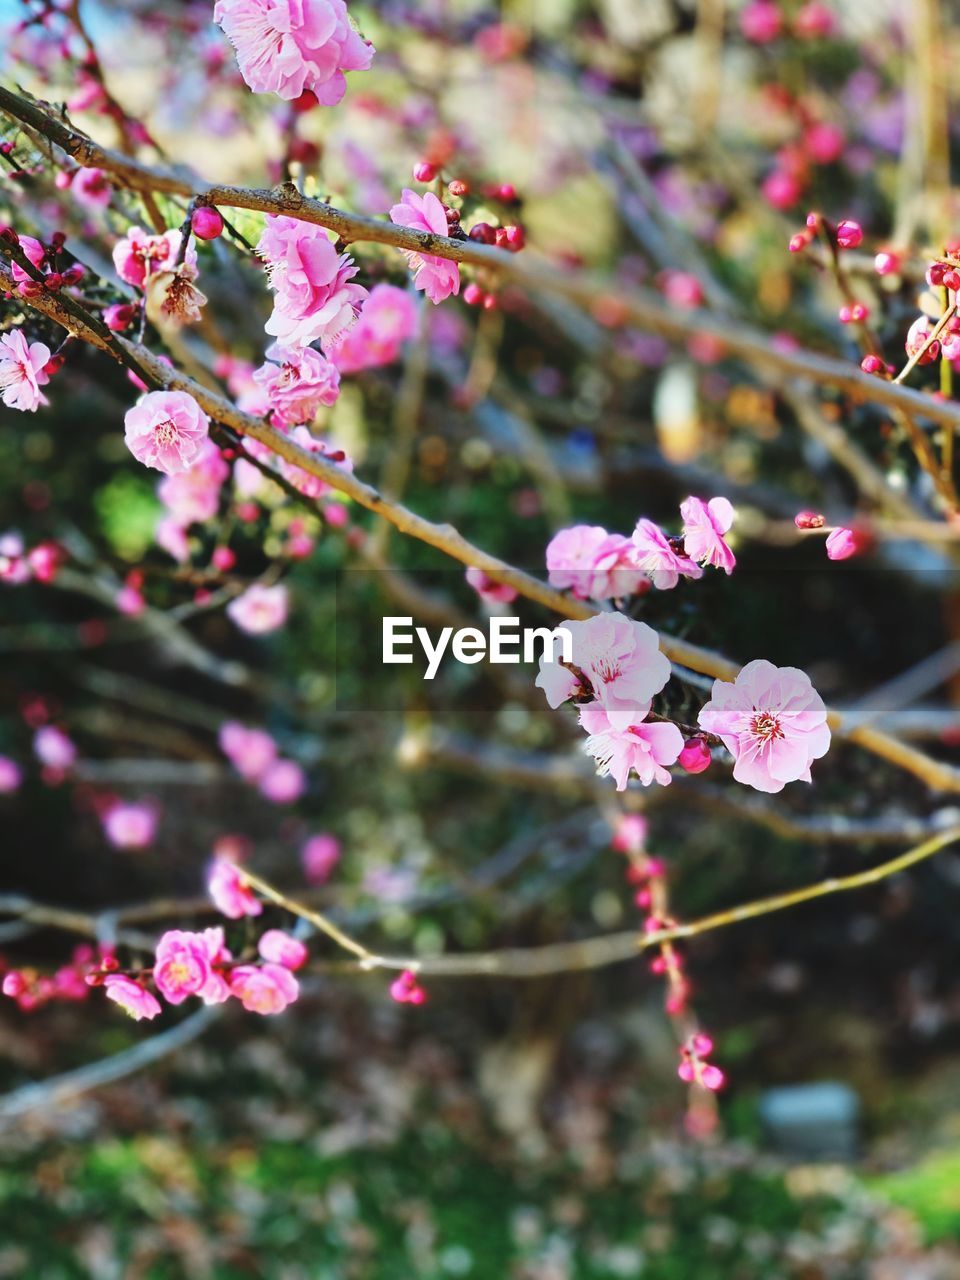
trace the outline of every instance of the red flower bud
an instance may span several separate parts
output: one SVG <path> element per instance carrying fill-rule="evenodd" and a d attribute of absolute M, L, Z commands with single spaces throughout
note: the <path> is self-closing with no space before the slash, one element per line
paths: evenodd
<path fill-rule="evenodd" d="M 224 231 L 224 221 L 222 216 L 216 208 L 209 206 L 202 206 L 193 211 L 191 218 L 191 229 L 197 238 L 207 241 L 217 239 Z"/>

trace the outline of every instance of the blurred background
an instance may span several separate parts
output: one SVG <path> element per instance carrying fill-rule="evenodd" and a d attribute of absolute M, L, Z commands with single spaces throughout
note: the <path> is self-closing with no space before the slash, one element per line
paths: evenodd
<path fill-rule="evenodd" d="M 682 952 L 694 1006 L 728 1078 L 714 1111 L 690 1110 L 660 979 L 645 961 L 530 980 L 429 979 L 425 1005 L 397 1005 L 382 974 L 357 974 L 317 940 L 298 1004 L 267 1020 L 230 1006 L 135 1024 L 70 976 L 75 947 L 118 940 L 142 954 L 162 928 L 213 924 L 204 886 L 212 849 L 226 839 L 269 879 L 322 908 L 372 948 L 421 955 L 562 942 L 641 922 L 615 841 L 626 811 L 647 818 L 646 850 L 666 863 L 671 909 L 680 920 L 871 866 L 957 819 L 955 809 L 913 779 L 846 745 L 815 767 L 816 784 L 767 798 L 735 787 L 726 766 L 622 799 L 591 774 L 574 721 L 545 707 L 531 668 L 447 667 L 432 686 L 403 685 L 378 662 L 382 613 L 484 621 L 487 608 L 450 562 L 327 494 L 323 515 L 304 514 L 278 489 L 226 490 L 216 517 L 192 527 L 186 565 L 157 546 L 157 484 L 123 446 L 122 417 L 136 394 L 122 369 L 75 342 L 36 416 L 0 409 L 0 535 L 57 548 L 53 581 L 0 582 L 0 753 L 21 766 L 23 785 L 0 798 L 0 949 L 5 967 L 66 974 L 58 994 L 31 1011 L 0 1001 L 0 1277 L 575 1280 L 940 1280 L 960 1276 L 960 856 L 950 850 L 902 878 L 700 937 Z M 950 69 L 958 41 L 954 6 L 930 0 L 872 5 L 581 0 L 352 4 L 349 11 L 378 50 L 373 73 L 352 75 L 341 107 L 298 115 L 245 91 L 207 3 L 98 4 L 22 27 L 39 10 L 0 0 L 4 82 L 69 105 L 90 42 L 126 119 L 145 121 L 158 154 L 220 180 L 266 185 L 285 176 L 342 207 L 383 216 L 425 155 L 473 185 L 513 183 L 509 208 L 475 194 L 464 220 L 520 221 L 530 256 L 649 288 L 674 316 L 698 305 L 790 344 L 860 361 L 823 260 L 786 251 L 810 209 L 863 222 L 871 252 L 851 256 L 850 271 L 891 362 L 916 311 L 925 251 L 956 231 Z M 396 362 L 349 376 L 321 425 L 363 477 L 490 551 L 543 577 L 545 544 L 564 525 L 595 522 L 628 535 L 641 514 L 673 527 L 685 496 L 725 494 L 737 507 L 737 573 L 643 600 L 644 620 L 738 659 L 801 665 L 828 703 L 852 707 L 957 763 L 959 598 L 950 543 L 896 531 L 908 518 L 929 524 L 931 493 L 900 430 L 882 411 L 727 360 L 695 324 L 681 346 L 543 296 L 503 290 L 494 309 L 417 306 L 417 332 Z M 227 237 L 199 250 L 207 316 L 169 354 L 235 392 L 262 357 L 269 300 L 259 264 Z M 0 116 L 26 178 L 5 170 L 0 219 L 46 240 L 60 228 L 76 258 L 113 286 L 110 246 L 146 213 L 128 194 L 93 212 L 63 195 L 35 145 Z M 217 741 L 228 720 L 264 727 L 303 774 L 300 795 L 273 802 L 233 771 Z M 290 590 L 289 626 L 262 639 L 237 630 L 222 608 L 242 584 L 282 579 Z M 871 550 L 842 566 L 791 531 L 801 507 L 871 529 Z M 153 817 L 149 844 L 124 848 L 108 831 L 117 804 L 141 805 Z M 404 261 L 378 245 L 354 247 L 364 282 L 407 283 Z M 37 759 L 35 734 L 59 725 L 78 748 L 66 771 Z M 111 146 L 127 127 L 79 101 L 70 118 Z M 705 689 L 673 681 L 665 711 L 694 721 Z M 227 543 L 237 556 L 232 573 L 210 573 L 212 548 Z M 149 604 L 133 615 L 116 604 L 131 581 Z M 899 271 L 878 277 L 873 251 L 900 251 Z M 237 211 L 235 229 L 255 243 L 262 219 Z M 15 299 L 0 305 L 4 329 L 23 321 Z M 50 34 L 67 20 L 72 63 Z M 521 602 L 508 610 L 543 626 L 543 612 Z M 183 209 L 157 202 L 170 227 Z M 53 350 L 61 337 L 29 320 Z"/>

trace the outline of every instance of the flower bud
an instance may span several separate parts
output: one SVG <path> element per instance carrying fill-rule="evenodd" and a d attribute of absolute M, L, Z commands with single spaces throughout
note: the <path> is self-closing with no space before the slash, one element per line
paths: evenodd
<path fill-rule="evenodd" d="M 892 251 L 881 251 L 875 256 L 874 263 L 875 270 L 878 275 L 883 276 L 895 274 L 899 273 L 901 266 L 901 259 L 899 255 Z"/>
<path fill-rule="evenodd" d="M 16 970 L 12 970 L 3 977 L 2 990 L 3 995 L 13 998 L 17 998 L 25 992 L 27 988 L 27 983 L 22 973 Z"/>
<path fill-rule="evenodd" d="M 228 546 L 219 546 L 214 549 L 211 559 L 213 566 L 218 570 L 222 572 L 227 572 L 233 569 L 236 563 L 236 555 Z"/>
<path fill-rule="evenodd" d="M 524 248 L 525 244 L 525 234 L 523 228 L 518 225 L 509 225 L 503 229 L 505 233 L 505 247 L 512 252 L 518 252 Z"/>
<path fill-rule="evenodd" d="M 191 229 L 197 238 L 207 241 L 217 239 L 224 231 L 224 219 L 217 209 L 211 206 L 202 206 L 195 209 L 191 217 Z"/>
<path fill-rule="evenodd" d="M 72 287 L 80 283 L 85 275 L 85 270 L 83 266 L 78 263 L 74 263 L 62 273 L 62 284 L 66 287 Z"/>
<path fill-rule="evenodd" d="M 475 241 L 483 244 L 492 245 L 496 243 L 496 229 L 491 224 L 484 222 L 477 222 L 469 231 L 469 238 Z"/>
<path fill-rule="evenodd" d="M 863 372 L 870 374 L 877 374 L 883 372 L 886 367 L 884 361 L 879 357 L 873 354 L 868 354 L 862 359 L 860 367 Z"/>
<path fill-rule="evenodd" d="M 794 519 L 795 526 L 801 530 L 810 530 L 824 528 L 826 521 L 824 514 L 806 510 L 797 514 Z"/>
<path fill-rule="evenodd" d="M 119 332 L 127 328 L 136 317 L 138 310 L 137 304 L 118 304 L 109 305 L 104 311 L 102 315 L 103 322 L 110 330 Z"/>
<path fill-rule="evenodd" d="M 447 183 L 448 191 L 452 196 L 460 198 L 467 196 L 470 189 L 467 181 L 460 179 L 452 179 Z"/>
<path fill-rule="evenodd" d="M 430 183 L 436 179 L 438 171 L 437 165 L 425 160 L 417 163 L 413 169 L 413 178 L 417 181 L 423 183 Z"/>
<path fill-rule="evenodd" d="M 476 306 L 481 305 L 484 297 L 484 290 L 475 282 L 471 282 L 464 288 L 462 296 L 465 303 L 470 306 Z"/>
<path fill-rule="evenodd" d="M 854 249 L 862 243 L 863 237 L 862 228 L 858 222 L 851 220 L 842 220 L 837 227 L 836 237 L 839 247 L 846 249 Z"/>
<path fill-rule="evenodd" d="M 828 536 L 826 542 L 826 553 L 828 558 L 833 561 L 845 560 L 858 554 L 866 548 L 867 540 L 863 534 L 853 529 L 841 527 L 833 530 Z"/>
<path fill-rule="evenodd" d="M 704 772 L 712 762 L 711 751 L 702 737 L 698 736 L 688 740 L 681 751 L 677 761 L 688 774 L 698 774 Z"/>

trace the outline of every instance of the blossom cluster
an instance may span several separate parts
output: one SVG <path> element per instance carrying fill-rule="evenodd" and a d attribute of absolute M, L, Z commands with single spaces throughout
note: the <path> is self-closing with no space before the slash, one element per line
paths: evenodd
<path fill-rule="evenodd" d="M 275 804 L 290 804 L 300 798 L 306 786 L 306 779 L 301 766 L 294 761 L 280 757 L 278 746 L 272 736 L 262 729 L 248 727 L 236 721 L 228 721 L 221 726 L 219 737 L 220 748 L 243 779 L 256 786 L 265 798 Z"/>
<path fill-rule="evenodd" d="M 736 516 L 727 499 L 716 497 L 707 501 L 691 496 L 681 504 L 682 535 L 672 539 L 657 524 L 646 518 L 639 519 L 631 539 L 598 526 L 577 525 L 558 532 L 545 550 L 550 583 L 560 589 L 568 589 L 579 599 L 605 600 L 626 598 L 652 589 L 665 590 L 675 588 L 681 577 L 693 580 L 702 578 L 703 565 L 715 566 L 729 575 L 737 562 L 725 539 Z"/>

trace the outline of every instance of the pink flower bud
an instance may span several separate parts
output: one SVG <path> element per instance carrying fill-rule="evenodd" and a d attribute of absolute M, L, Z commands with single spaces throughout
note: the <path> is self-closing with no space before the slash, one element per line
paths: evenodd
<path fill-rule="evenodd" d="M 712 1039 L 706 1033 L 696 1033 L 691 1037 L 690 1044 L 691 1049 L 699 1056 L 704 1057 L 708 1055 L 712 1052 L 714 1045 Z"/>
<path fill-rule="evenodd" d="M 499 186 L 497 193 L 499 200 L 505 203 L 514 203 L 517 199 L 517 193 L 514 184 L 510 183 L 504 183 Z"/>
<path fill-rule="evenodd" d="M 2 990 L 3 995 L 13 998 L 17 998 L 23 994 L 27 988 L 27 983 L 22 973 L 13 969 L 3 977 Z"/>
<path fill-rule="evenodd" d="M 960 273 L 953 269 L 945 270 L 942 280 L 942 284 L 947 288 L 955 292 L 960 291 Z"/>
<path fill-rule="evenodd" d="M 416 181 L 423 183 L 429 183 L 435 180 L 438 173 L 438 169 L 436 165 L 428 161 L 420 161 L 413 167 L 413 176 Z"/>
<path fill-rule="evenodd" d="M 836 20 L 834 14 L 826 5 L 818 0 L 811 0 L 811 3 L 804 4 L 793 20 L 793 30 L 796 37 L 811 39 L 824 38 L 832 35 L 836 27 Z"/>
<path fill-rule="evenodd" d="M 800 252 L 807 248 L 811 242 L 811 237 L 808 232 L 804 231 L 793 235 L 788 244 L 789 252 L 794 253 Z"/>
<path fill-rule="evenodd" d="M 78 263 L 74 263 L 65 270 L 61 275 L 62 285 L 65 287 L 74 287 L 82 281 L 86 273 L 84 267 Z"/>
<path fill-rule="evenodd" d="M 817 123 L 808 128 L 803 137 L 803 144 L 807 154 L 815 164 L 829 164 L 838 160 L 842 155 L 846 140 L 843 132 L 838 126 L 828 123 Z"/>
<path fill-rule="evenodd" d="M 265 932 L 261 937 L 258 944 L 259 954 L 265 961 L 280 965 L 292 971 L 302 968 L 309 958 L 308 948 L 299 940 L 281 930 L 272 929 Z"/>
<path fill-rule="evenodd" d="M 222 216 L 216 208 L 209 206 L 202 206 L 194 210 L 191 219 L 191 229 L 197 238 L 207 241 L 217 239 L 224 231 L 224 221 Z"/>
<path fill-rule="evenodd" d="M 837 227 L 836 237 L 839 247 L 846 249 L 855 249 L 862 243 L 863 237 L 862 228 L 858 222 L 851 220 L 842 220 Z"/>
<path fill-rule="evenodd" d="M 460 198 L 467 196 L 470 190 L 469 185 L 465 180 L 457 179 L 452 179 L 447 184 L 448 190 L 452 196 Z"/>
<path fill-rule="evenodd" d="M 137 316 L 138 308 L 136 304 L 118 304 L 109 305 L 104 311 L 102 317 L 105 325 L 112 331 L 121 331 L 127 328 Z"/>
<path fill-rule="evenodd" d="M 525 244 L 525 234 L 523 228 L 518 225 L 510 225 L 504 228 L 505 236 L 505 247 L 512 252 L 518 252 L 524 248 Z"/>
<path fill-rule="evenodd" d="M 885 371 L 886 366 L 883 360 L 879 357 L 873 354 L 868 354 L 863 359 L 860 366 L 862 371 L 869 374 L 877 374 Z"/>
<path fill-rule="evenodd" d="M 464 302 L 468 305 L 473 306 L 481 305 L 484 297 L 484 291 L 476 282 L 470 282 L 464 289 L 462 297 Z"/>
<path fill-rule="evenodd" d="M 881 251 L 875 256 L 874 263 L 875 270 L 878 275 L 883 276 L 895 274 L 899 273 L 901 266 L 901 258 L 896 252 L 890 251 Z"/>
<path fill-rule="evenodd" d="M 795 526 L 799 529 L 804 530 L 819 529 L 824 527 L 826 523 L 825 516 L 819 513 L 805 510 L 797 514 L 794 520 Z"/>
<path fill-rule="evenodd" d="M 698 774 L 704 772 L 712 762 L 711 752 L 704 739 L 698 736 L 687 741 L 679 755 L 678 762 L 685 771 L 690 774 Z"/>
<path fill-rule="evenodd" d="M 780 169 L 774 169 L 761 184 L 761 192 L 768 203 L 773 207 L 779 210 L 787 210 L 797 203 L 802 193 L 804 185 L 797 174 Z"/>
<path fill-rule="evenodd" d="M 928 284 L 932 287 L 938 287 L 942 285 L 947 268 L 945 264 L 938 262 L 933 262 L 927 269 L 925 273 L 925 277 Z"/>
<path fill-rule="evenodd" d="M 862 323 L 869 318 L 869 309 L 865 304 L 859 303 L 854 303 L 850 309 L 851 320 L 856 323 Z"/>
<path fill-rule="evenodd" d="M 227 572 L 234 568 L 236 561 L 236 555 L 229 547 L 223 546 L 217 546 L 212 553 L 211 561 L 214 567 L 221 572 Z"/>
<path fill-rule="evenodd" d="M 725 1081 L 725 1076 L 721 1069 L 711 1064 L 705 1064 L 700 1071 L 700 1083 L 707 1089 L 711 1091 L 717 1091 L 722 1087 Z"/>
<path fill-rule="evenodd" d="M 470 229 L 469 238 L 483 244 L 493 245 L 496 241 L 496 231 L 491 224 L 484 222 L 478 222 Z"/>
<path fill-rule="evenodd" d="M 755 0 L 743 8 L 740 15 L 740 31 L 746 39 L 755 43 L 770 43 L 780 35 L 782 28 L 782 19 L 777 5 L 769 0 Z"/>
<path fill-rule="evenodd" d="M 852 306 L 845 304 L 839 308 L 838 315 L 839 321 L 843 324 L 848 324 L 852 322 L 853 318 Z"/>
<path fill-rule="evenodd" d="M 852 557 L 863 551 L 867 544 L 867 539 L 863 534 L 853 529 L 841 527 L 833 530 L 826 539 L 826 553 L 828 558 L 833 561 L 841 561 Z"/>

